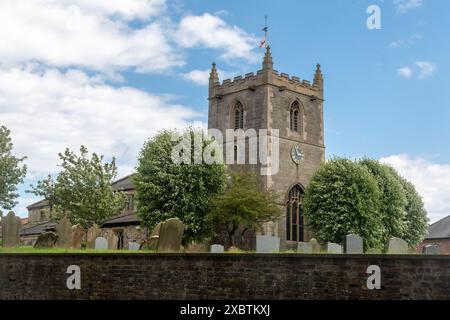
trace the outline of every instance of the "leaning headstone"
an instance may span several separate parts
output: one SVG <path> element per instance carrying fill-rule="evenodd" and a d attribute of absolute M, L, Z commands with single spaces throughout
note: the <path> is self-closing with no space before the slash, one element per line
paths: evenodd
<path fill-rule="evenodd" d="M 371 248 L 367 250 L 367 254 L 382 254 L 382 250 L 378 248 Z"/>
<path fill-rule="evenodd" d="M 140 244 L 135 242 L 130 242 L 128 245 L 128 250 L 132 251 L 136 251 L 140 249 Z"/>
<path fill-rule="evenodd" d="M 279 252 L 280 244 L 280 238 L 278 237 L 273 236 L 269 235 L 257 235 L 256 238 L 256 251 L 259 253 L 268 253 Z"/>
<path fill-rule="evenodd" d="M 108 248 L 108 242 L 106 238 L 102 237 L 97 237 L 95 241 L 95 249 L 98 250 L 107 250 Z"/>
<path fill-rule="evenodd" d="M 148 240 L 143 241 L 140 246 L 140 250 L 149 250 L 156 251 L 158 246 L 160 230 L 163 223 L 164 222 L 159 222 L 153 229 L 147 239 Z"/>
<path fill-rule="evenodd" d="M 20 218 L 15 216 L 15 215 L 12 211 L 7 214 L 7 216 L 2 219 L 1 223 L 2 227 L 3 247 L 15 247 L 20 245 L 20 232 L 22 228 L 22 223 Z"/>
<path fill-rule="evenodd" d="M 408 252 L 408 246 L 407 242 L 402 239 L 398 238 L 392 238 L 389 240 L 388 253 L 391 254 L 407 254 Z"/>
<path fill-rule="evenodd" d="M 185 228 L 184 224 L 177 218 L 172 218 L 165 221 L 161 226 L 158 242 L 157 251 L 166 252 L 176 252 L 180 251 L 184 232 Z"/>
<path fill-rule="evenodd" d="M 350 234 L 346 236 L 345 243 L 345 252 L 348 254 L 362 254 L 363 252 L 363 238 L 356 234 Z"/>
<path fill-rule="evenodd" d="M 45 232 L 41 234 L 40 234 L 35 244 L 34 243 L 34 248 L 54 248 L 56 244 L 58 237 L 56 233 L 52 232 Z"/>
<path fill-rule="evenodd" d="M 223 246 L 219 244 L 215 244 L 211 245 L 211 247 L 210 252 L 213 253 L 224 253 L 224 246 Z"/>
<path fill-rule="evenodd" d="M 85 231 L 83 227 L 79 224 L 72 226 L 71 246 L 71 248 L 76 249 L 81 249 L 82 245 L 83 238 L 85 234 Z"/>
<path fill-rule="evenodd" d="M 163 225 L 163 222 L 159 222 L 152 231 L 149 238 L 148 242 L 145 249 L 156 251 L 158 248 L 159 239 L 162 225 Z"/>
<path fill-rule="evenodd" d="M 327 253 L 332 254 L 342 254 L 342 246 L 338 244 L 334 243 L 327 243 L 326 248 Z"/>
<path fill-rule="evenodd" d="M 297 253 L 313 253 L 313 247 L 311 243 L 307 242 L 299 242 L 297 246 Z"/>
<path fill-rule="evenodd" d="M 440 246 L 436 244 L 431 244 L 429 245 L 425 245 L 422 249 L 422 253 L 426 255 L 439 255 L 440 253 Z"/>
<path fill-rule="evenodd" d="M 101 231 L 100 227 L 96 224 L 95 224 L 87 230 L 87 248 L 92 249 L 96 248 L 95 247 L 95 239 L 101 235 Z"/>
<path fill-rule="evenodd" d="M 70 221 L 67 217 L 67 216 L 62 217 L 59 222 L 56 226 L 56 232 L 58 236 L 58 240 L 57 241 L 56 246 L 62 248 L 70 248 L 72 240 L 72 226 Z"/>
<path fill-rule="evenodd" d="M 312 238 L 309 242 L 312 247 L 312 252 L 315 253 L 320 253 L 321 249 L 321 247 L 318 241 L 314 238 Z"/>
<path fill-rule="evenodd" d="M 117 250 L 118 248 L 118 237 L 115 235 L 113 230 L 109 229 L 107 232 L 107 236 L 108 248 L 110 250 Z"/>

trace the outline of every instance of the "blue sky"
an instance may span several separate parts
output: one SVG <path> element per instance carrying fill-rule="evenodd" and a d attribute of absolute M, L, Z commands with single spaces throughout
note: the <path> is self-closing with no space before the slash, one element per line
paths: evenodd
<path fill-rule="evenodd" d="M 450 44 L 448 40 L 450 3 L 446 0 L 298 1 L 210 1 L 132 0 L 125 2 L 100 0 L 94 4 L 83 0 L 66 1 L 62 4 L 51 0 L 37 0 L 35 4 L 19 0 L 2 2 L 0 10 L 0 39 L 5 39 L 0 46 L 0 122 L 12 130 L 17 154 L 29 156 L 30 174 L 21 189 L 20 205 L 15 210 L 22 216 L 26 216 L 25 206 L 37 199 L 23 192 L 27 186 L 48 174 L 57 172 L 57 154 L 67 146 L 74 148 L 84 143 L 93 151 L 117 157 L 122 175 L 132 171 L 138 151 L 146 138 L 165 127 L 179 127 L 207 119 L 207 73 L 213 60 L 218 64 L 221 79 L 259 70 L 263 53 L 256 47 L 263 36 L 264 15 L 269 17 L 269 40 L 276 70 L 312 80 L 316 62 L 321 63 L 325 81 L 325 136 L 328 156 L 337 155 L 352 157 L 369 156 L 391 164 L 416 185 L 423 197 L 432 222 L 450 214 L 450 151 L 448 147 L 450 111 Z M 368 30 L 366 8 L 374 3 L 381 8 L 381 30 Z"/>

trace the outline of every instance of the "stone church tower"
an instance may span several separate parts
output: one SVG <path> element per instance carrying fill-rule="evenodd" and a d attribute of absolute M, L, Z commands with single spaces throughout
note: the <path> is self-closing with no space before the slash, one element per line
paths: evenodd
<path fill-rule="evenodd" d="M 225 80 L 220 84 L 215 63 L 213 64 L 209 81 L 209 104 L 208 127 L 220 130 L 225 135 L 226 129 L 254 129 L 258 132 L 262 129 L 268 129 L 269 141 L 276 139 L 273 129 L 278 129 L 279 141 L 279 167 L 275 174 L 260 175 L 261 160 L 256 164 L 234 164 L 228 166 L 230 171 L 251 172 L 258 174 L 262 187 L 271 188 L 280 194 L 280 205 L 283 211 L 283 215 L 281 219 L 265 226 L 265 234 L 272 234 L 281 238 L 283 248 L 287 248 L 299 241 L 307 241 L 311 236 L 306 227 L 302 206 L 304 191 L 316 169 L 325 161 L 323 110 L 323 79 L 319 64 L 317 67 L 312 85 L 307 79 L 302 81 L 297 77 L 275 71 L 269 46 L 267 47 L 262 67 L 256 74 L 248 73 L 244 77 L 238 76 L 232 80 Z"/>

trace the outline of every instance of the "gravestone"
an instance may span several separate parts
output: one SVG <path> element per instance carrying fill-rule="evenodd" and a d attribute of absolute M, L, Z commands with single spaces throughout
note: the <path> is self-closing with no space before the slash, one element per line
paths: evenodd
<path fill-rule="evenodd" d="M 318 241 L 314 238 L 312 238 L 309 242 L 312 247 L 312 252 L 315 253 L 320 253 L 321 249 L 321 247 Z"/>
<path fill-rule="evenodd" d="M 64 216 L 55 227 L 58 238 L 56 245 L 57 247 L 64 248 L 70 248 L 72 240 L 72 226 L 70 220 L 66 217 L 68 216 Z"/>
<path fill-rule="evenodd" d="M 176 252 L 180 251 L 185 227 L 183 223 L 177 218 L 172 218 L 165 221 L 161 226 L 158 240 L 157 251 L 166 252 Z"/>
<path fill-rule="evenodd" d="M 2 219 L 1 223 L 2 227 L 3 247 L 15 247 L 20 245 L 20 232 L 22 228 L 22 223 L 20 218 L 15 216 L 15 215 L 12 211 L 7 214 L 7 216 Z"/>
<path fill-rule="evenodd" d="M 96 224 L 95 224 L 87 230 L 87 248 L 92 249 L 96 248 L 95 247 L 95 239 L 101 235 L 101 231 L 100 227 Z"/>
<path fill-rule="evenodd" d="M 345 243 L 345 252 L 348 254 L 362 254 L 363 252 L 363 238 L 356 234 L 350 234 L 346 236 Z"/>
<path fill-rule="evenodd" d="M 71 248 L 76 249 L 81 249 L 82 245 L 83 238 L 85 234 L 85 231 L 83 227 L 79 224 L 72 226 L 71 243 Z"/>
<path fill-rule="evenodd" d="M 108 248 L 108 242 L 106 238 L 102 237 L 97 237 L 95 241 L 95 249 L 98 250 L 107 250 Z"/>
<path fill-rule="evenodd" d="M 111 250 L 117 250 L 118 248 L 118 237 L 115 235 L 113 230 L 109 229 L 107 232 L 107 237 L 108 249 Z"/>
<path fill-rule="evenodd" d="M 432 244 L 428 245 L 425 245 L 422 249 L 422 253 L 426 255 L 440 255 L 440 246 L 436 244 Z"/>
<path fill-rule="evenodd" d="M 378 248 L 371 248 L 367 250 L 367 253 L 370 254 L 382 254 L 382 250 Z"/>
<path fill-rule="evenodd" d="M 278 237 L 273 236 L 269 235 L 257 235 L 256 238 L 256 249 L 257 253 L 268 253 L 279 252 L 280 244 L 280 238 Z"/>
<path fill-rule="evenodd" d="M 215 244 L 211 245 L 211 247 L 210 252 L 213 253 L 224 253 L 224 246 L 223 246 L 219 244 Z"/>
<path fill-rule="evenodd" d="M 158 248 L 159 239 L 162 225 L 163 225 L 163 222 L 159 222 L 152 231 L 150 235 L 146 249 L 156 251 Z"/>
<path fill-rule="evenodd" d="M 299 242 L 297 246 L 297 253 L 313 253 L 313 247 L 311 243 L 307 242 Z"/>
<path fill-rule="evenodd" d="M 326 244 L 326 249 L 327 253 L 332 254 L 342 254 L 342 246 L 338 244 L 329 242 L 329 243 Z"/>
<path fill-rule="evenodd" d="M 389 240 L 388 253 L 391 254 L 408 254 L 408 246 L 407 242 L 402 239 L 393 237 Z"/>
<path fill-rule="evenodd" d="M 130 242 L 128 245 L 128 250 L 132 251 L 136 251 L 140 249 L 140 244 L 135 242 Z"/>
<path fill-rule="evenodd" d="M 52 232 L 45 232 L 41 234 L 40 234 L 35 244 L 34 243 L 34 248 L 54 248 L 56 244 L 58 237 L 56 233 Z"/>

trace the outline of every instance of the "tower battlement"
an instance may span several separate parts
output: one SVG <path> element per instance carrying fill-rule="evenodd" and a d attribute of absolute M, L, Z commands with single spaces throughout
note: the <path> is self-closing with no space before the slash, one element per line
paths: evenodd
<path fill-rule="evenodd" d="M 248 73 L 243 76 L 236 76 L 232 79 L 226 79 L 221 82 L 219 81 L 219 77 L 215 63 L 213 65 L 210 76 L 210 92 L 209 99 L 246 89 L 254 90 L 256 87 L 264 85 L 272 85 L 279 88 L 281 90 L 288 90 L 300 93 L 309 96 L 323 99 L 323 79 L 319 64 L 317 67 L 313 82 L 296 76 L 290 76 L 289 74 L 282 72 L 281 73 L 273 69 L 273 64 L 270 52 L 270 48 L 267 47 L 262 69 L 258 70 L 256 74 L 252 72 Z"/>

